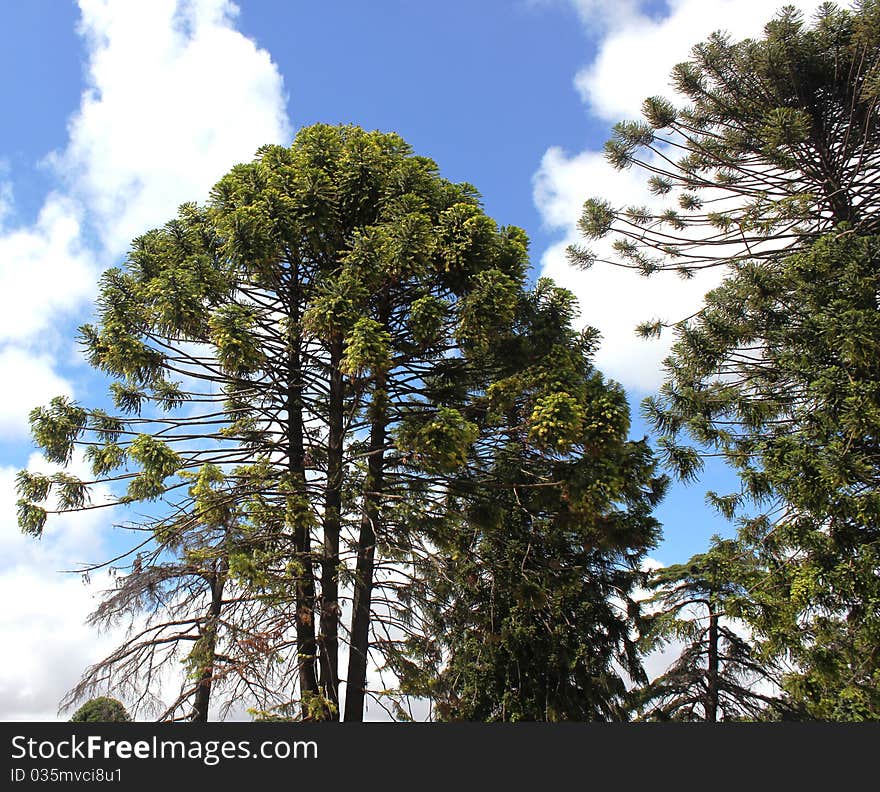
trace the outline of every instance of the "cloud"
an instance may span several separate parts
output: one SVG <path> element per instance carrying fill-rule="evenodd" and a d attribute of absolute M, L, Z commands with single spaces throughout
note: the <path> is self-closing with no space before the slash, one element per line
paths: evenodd
<path fill-rule="evenodd" d="M 576 75 L 575 83 L 593 115 L 611 122 L 639 115 L 642 101 L 650 95 L 670 95 L 669 74 L 674 65 L 688 58 L 691 48 L 716 30 L 725 30 L 735 39 L 760 36 L 764 26 L 775 13 L 773 4 L 762 0 L 668 0 L 669 14 L 659 19 L 653 19 L 631 7 L 645 5 L 636 1 L 623 3 L 625 25 L 614 24 L 609 35 L 602 42 L 592 63 Z M 617 10 L 620 4 L 599 0 L 571 0 L 586 17 L 620 19 Z M 774 6 L 794 5 L 809 17 L 821 4 L 821 0 L 786 0 Z"/>
<path fill-rule="evenodd" d="M 86 86 L 79 109 L 70 120 L 68 145 L 45 158 L 59 185 L 46 198 L 34 224 L 0 228 L 0 368 L 10 384 L 0 404 L 0 436 L 16 438 L 26 430 L 27 411 L 56 394 L 72 394 L 73 388 L 58 371 L 56 354 L 67 364 L 70 350 L 55 329 L 62 320 L 79 319 L 94 295 L 98 271 L 119 261 L 132 238 L 170 219 L 183 201 L 204 201 L 212 184 L 235 163 L 251 159 L 260 144 L 287 142 L 290 133 L 282 78 L 268 53 L 234 28 L 237 7 L 227 0 L 155 0 L 145 4 L 116 0 L 80 0 L 80 31 L 86 46 Z M 116 639 L 98 636 L 83 623 L 95 604 L 93 595 L 107 580 L 89 586 L 57 572 L 107 557 L 110 514 L 102 510 L 50 517 L 41 541 L 21 535 L 15 523 L 14 477 L 17 467 L 0 467 L 0 596 L 7 605 L 0 616 L 5 655 L 0 670 L 0 719 L 53 720 L 59 700 L 89 663 L 105 655 Z M 13 189 L 0 166 L 0 223 L 11 216 Z M 26 466 L 38 470 L 45 465 L 33 455 Z"/>
<path fill-rule="evenodd" d="M 18 439 L 28 436 L 28 417 L 31 410 L 35 407 L 46 403 L 51 396 L 62 395 L 71 396 L 73 389 L 69 382 L 57 375 L 53 369 L 53 359 L 46 355 L 35 355 L 17 347 L 10 346 L 0 349 L 0 370 L 14 378 L 14 386 L 6 388 L 0 406 L 0 439 Z"/>
<path fill-rule="evenodd" d="M 46 198 L 35 225 L 0 231 L 0 342 L 34 339 L 43 334 L 61 317 L 69 314 L 93 294 L 96 274 L 91 257 L 84 248 L 81 237 L 81 213 L 74 201 L 54 192 Z"/>
<path fill-rule="evenodd" d="M 0 719 L 20 721 L 52 721 L 58 718 L 57 710 L 59 701 L 78 680 L 82 670 L 105 654 L 112 644 L 111 636 L 96 636 L 82 626 L 83 617 L 93 606 L 94 586 L 85 586 L 78 577 L 63 577 L 29 566 L 19 566 L 0 575 L 0 597 L 5 604 L 0 613 L 0 632 L 4 637 L 4 655 L 0 670 Z"/>
<path fill-rule="evenodd" d="M 3 637 L 4 653 L 0 669 L 0 720 L 56 720 L 59 700 L 78 680 L 83 669 L 108 651 L 110 637 L 99 636 L 84 626 L 84 620 L 95 605 L 95 593 L 111 583 L 107 574 L 96 575 L 89 586 L 77 575 L 60 575 L 60 571 L 103 556 L 105 516 L 98 511 L 56 516 L 50 519 L 41 540 L 22 534 L 15 523 L 15 467 L 0 467 L 0 592 L 0 633 Z M 47 469 L 46 463 L 34 454 L 29 461 L 28 468 Z M 73 465 L 73 473 L 81 472 L 82 463 Z M 98 491 L 95 500 L 106 494 Z"/>
<path fill-rule="evenodd" d="M 661 362 L 668 355 L 670 339 L 668 333 L 659 339 L 642 340 L 635 333 L 636 324 L 648 320 L 674 321 L 690 314 L 700 302 L 705 292 L 717 284 L 721 274 L 713 270 L 702 271 L 686 282 L 671 272 L 662 272 L 646 278 L 629 270 L 598 262 L 588 271 L 577 270 L 567 261 L 566 246 L 584 242 L 575 226 L 586 198 L 599 195 L 615 205 L 650 205 L 657 202 L 644 187 L 642 175 L 634 171 L 615 172 L 598 152 L 588 151 L 570 157 L 555 146 L 547 151 L 535 179 L 534 200 L 547 226 L 564 231 L 564 238 L 546 250 L 541 259 L 542 274 L 573 291 L 579 300 L 581 322 L 600 329 L 603 339 L 595 359 L 598 368 L 627 387 L 645 393 L 655 390 L 661 381 Z M 609 259 L 614 258 L 608 239 L 589 245 L 593 250 Z"/>
<path fill-rule="evenodd" d="M 81 0 L 81 31 L 90 47 L 88 83 L 80 108 L 70 123 L 70 142 L 66 150 L 51 159 L 86 207 L 105 247 L 114 254 L 123 253 L 132 238 L 169 220 L 181 202 L 206 200 L 211 185 L 235 163 L 251 159 L 260 144 L 286 142 L 289 135 L 282 78 L 270 56 L 233 27 L 237 7 L 226 0 L 153 0 L 149 3 L 129 3 L 106 0 Z"/>
<path fill-rule="evenodd" d="M 719 282 L 723 274 L 710 269 L 685 282 L 673 273 L 660 273 L 648 279 L 632 271 L 600 263 L 585 272 L 571 267 L 564 251 L 569 244 L 584 242 L 576 227 L 585 199 L 600 196 L 616 206 L 658 204 L 644 186 L 645 175 L 635 170 L 617 172 L 607 163 L 600 148 L 570 154 L 554 146 L 548 149 L 534 178 L 534 200 L 546 227 L 560 231 L 561 239 L 546 250 L 541 259 L 542 274 L 573 291 L 580 301 L 582 322 L 598 328 L 604 338 L 595 362 L 607 375 L 642 394 L 656 390 L 662 381 L 662 360 L 668 355 L 671 338 L 668 332 L 661 339 L 643 340 L 634 333 L 636 325 L 649 319 L 680 320 L 697 310 L 705 293 Z M 607 122 L 639 117 L 642 100 L 656 94 L 675 98 L 667 82 L 672 65 L 688 58 L 690 48 L 716 29 L 727 29 L 734 38 L 757 37 L 774 13 L 774 6 L 755 0 L 668 0 L 668 13 L 660 17 L 649 15 L 643 2 L 610 3 L 605 0 L 570 0 L 592 32 L 603 30 L 591 62 L 575 76 L 575 83 L 592 116 Z M 809 16 L 821 3 L 810 0 L 792 3 Z M 607 241 L 592 246 L 598 253 L 610 253 Z"/>

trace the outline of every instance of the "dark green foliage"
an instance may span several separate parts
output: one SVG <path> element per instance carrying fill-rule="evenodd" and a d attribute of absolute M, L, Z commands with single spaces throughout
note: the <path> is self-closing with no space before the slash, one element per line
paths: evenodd
<path fill-rule="evenodd" d="M 94 723 L 105 722 L 129 722 L 131 719 L 123 704 L 114 698 L 104 697 L 98 697 L 85 702 L 71 717 L 70 722 L 90 722 Z"/>
<path fill-rule="evenodd" d="M 686 563 L 656 570 L 650 577 L 649 588 L 656 592 L 645 604 L 652 612 L 643 620 L 642 637 L 644 650 L 657 649 L 673 642 L 683 644 L 679 656 L 664 673 L 633 694 L 633 705 L 642 720 L 680 721 L 762 720 L 792 717 L 792 712 L 780 696 L 781 670 L 773 660 L 762 656 L 744 635 L 748 632 L 741 615 L 750 608 L 750 589 L 760 580 L 760 571 L 748 550 L 731 541 L 716 540 L 708 552 L 694 556 Z"/>
<path fill-rule="evenodd" d="M 877 571 L 880 566 L 880 478 L 878 438 L 880 434 L 880 322 L 876 298 L 880 290 L 880 239 L 859 237 L 844 229 L 819 240 L 809 250 L 786 258 L 777 268 L 745 264 L 708 296 L 701 316 L 681 329 L 668 366 L 669 380 L 649 409 L 656 425 L 677 445 L 681 431 L 721 451 L 741 474 L 743 493 L 715 499 L 728 516 L 752 502 L 763 503 L 771 519 L 743 520 L 743 537 L 760 548 L 768 574 L 751 594 L 760 607 L 752 623 L 773 650 L 788 657 L 800 671 L 787 676 L 784 687 L 814 718 L 872 720 L 880 715 L 880 656 L 877 651 L 880 640 L 880 586 Z"/>
<path fill-rule="evenodd" d="M 645 443 L 626 441 L 629 419 L 621 389 L 601 379 L 590 363 L 594 334 L 576 334 L 569 325 L 574 308 L 571 294 L 543 280 L 519 305 L 517 331 L 495 361 L 497 377 L 485 400 L 490 409 L 480 418 L 493 439 L 467 474 L 457 480 L 448 501 L 448 516 L 428 534 L 437 552 L 425 558 L 418 583 L 408 588 L 406 602 L 420 613 L 421 632 L 390 653 L 391 666 L 399 675 L 404 693 L 430 696 L 438 719 L 491 721 L 612 720 L 625 718 L 626 679 L 644 679 L 633 635 L 638 609 L 631 596 L 643 577 L 639 564 L 660 533 L 649 511 L 662 495 L 666 481 L 654 473 L 654 461 Z M 548 409 L 547 404 L 565 404 L 564 409 Z"/>
<path fill-rule="evenodd" d="M 587 237 L 613 236 L 614 263 L 644 272 L 724 266 L 726 278 L 694 317 L 675 323 L 675 341 L 660 396 L 645 402 L 645 413 L 660 433 L 664 461 L 688 481 L 698 477 L 704 452 L 722 454 L 741 475 L 741 492 L 708 495 L 725 517 L 741 516 L 741 540 L 758 556 L 762 577 L 750 590 L 749 623 L 765 654 L 794 669 L 780 681 L 792 705 L 806 717 L 840 720 L 876 719 L 880 714 L 878 491 L 877 487 L 878 373 L 878 222 L 880 203 L 876 174 L 880 156 L 877 104 L 880 76 L 880 2 L 865 0 L 846 10 L 825 3 L 809 25 L 793 7 L 781 10 L 758 40 L 735 41 L 715 33 L 673 71 L 674 85 L 688 100 L 682 108 L 655 97 L 644 102 L 644 124 L 619 124 L 607 151 L 614 165 L 643 169 L 650 191 L 672 203 L 648 216 L 639 207 L 617 208 L 595 198 L 587 202 L 581 227 Z M 596 252 L 575 248 L 571 258 L 576 265 L 599 260 Z M 659 335 L 665 323 L 650 320 L 639 327 L 644 336 Z M 662 159 L 661 152 L 681 151 L 674 163 Z M 760 513 L 748 520 L 747 505 Z"/>
<path fill-rule="evenodd" d="M 810 26 L 792 6 L 784 9 L 767 25 L 762 39 L 737 41 L 720 32 L 693 48 L 690 59 L 674 68 L 671 81 L 689 103 L 679 108 L 660 96 L 647 99 L 643 105 L 644 122 L 621 122 L 605 150 L 614 167 L 642 169 L 652 194 L 669 197 L 673 205 L 649 211 L 641 207 L 615 207 L 598 197 L 587 201 L 579 228 L 592 241 L 612 233 L 616 256 L 612 262 L 648 274 L 661 269 L 692 271 L 700 268 L 747 261 L 776 259 L 780 252 L 799 248 L 846 221 L 860 234 L 876 233 L 880 198 L 875 179 L 880 131 L 875 110 L 880 83 L 880 3 L 864 0 L 849 11 L 824 3 Z M 599 259 L 595 251 L 574 246 L 570 254 L 575 265 L 589 265 Z"/>

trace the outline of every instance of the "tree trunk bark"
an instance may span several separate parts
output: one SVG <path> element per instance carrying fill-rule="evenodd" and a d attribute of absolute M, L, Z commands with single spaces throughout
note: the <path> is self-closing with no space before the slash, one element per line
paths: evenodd
<path fill-rule="evenodd" d="M 191 722 L 207 722 L 212 683 L 214 674 L 215 658 L 217 635 L 217 626 L 222 607 L 222 598 L 226 575 L 226 569 L 225 564 L 221 564 L 211 580 L 211 604 L 206 622 L 202 629 L 201 640 L 205 641 L 204 647 L 205 657 L 195 694 Z"/>
<path fill-rule="evenodd" d="M 302 720 L 312 720 L 310 702 L 319 692 L 316 670 L 315 605 L 315 587 L 309 526 L 301 521 L 293 529 L 294 556 L 301 568 L 296 577 L 295 590 L 297 657 Z M 289 314 L 291 331 L 287 378 L 287 396 L 286 400 L 287 426 L 288 475 L 293 496 L 307 503 L 304 442 L 303 395 L 301 317 L 299 273 L 297 266 L 291 274 Z"/>
<path fill-rule="evenodd" d="M 376 378 L 375 388 L 370 409 L 371 414 L 370 451 L 357 555 L 349 658 L 345 702 L 344 721 L 363 721 L 367 663 L 369 650 L 369 633 L 376 536 L 375 530 L 379 519 L 379 504 L 383 485 L 384 449 L 386 434 L 387 410 L 384 376 Z"/>
<path fill-rule="evenodd" d="M 339 720 L 338 628 L 340 611 L 338 599 L 338 577 L 341 518 L 341 504 L 344 409 L 344 386 L 340 368 L 344 344 L 340 337 L 331 342 L 328 425 L 327 490 L 325 496 L 324 523 L 324 553 L 322 561 L 321 596 L 321 618 L 319 639 L 320 661 L 320 689 L 328 705 L 325 709 L 325 719 Z"/>
<path fill-rule="evenodd" d="M 718 640 L 718 615 L 710 608 L 708 636 L 708 662 L 706 708 L 706 722 L 716 722 L 717 718 L 719 699 L 718 681 L 719 671 Z"/>

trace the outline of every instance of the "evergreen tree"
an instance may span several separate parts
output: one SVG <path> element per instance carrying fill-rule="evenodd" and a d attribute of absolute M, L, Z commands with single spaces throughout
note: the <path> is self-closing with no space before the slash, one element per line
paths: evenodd
<path fill-rule="evenodd" d="M 638 610 L 632 594 L 644 577 L 639 565 L 659 534 L 659 525 L 649 514 L 665 488 L 666 479 L 655 475 L 653 458 L 645 443 L 628 441 L 629 415 L 622 388 L 603 379 L 590 363 L 597 337 L 591 328 L 577 334 L 571 326 L 575 308 L 572 294 L 543 279 L 519 306 L 516 332 L 492 350 L 496 380 L 477 404 L 483 407 L 480 420 L 493 442 L 475 451 L 479 457 L 449 492 L 449 511 L 461 519 L 441 521 L 431 536 L 438 552 L 428 555 L 424 570 L 406 602 L 416 601 L 422 622 L 391 660 L 405 693 L 431 697 L 439 719 L 492 721 L 615 720 L 625 716 L 626 679 L 644 679 L 634 639 Z"/>
<path fill-rule="evenodd" d="M 518 228 L 500 228 L 481 211 L 474 188 L 443 181 L 432 161 L 414 155 L 399 136 L 319 125 L 302 130 L 291 147 L 265 146 L 253 162 L 236 166 L 214 188 L 207 206 L 183 205 L 177 218 L 135 240 L 125 266 L 103 275 L 96 323 L 82 327 L 82 339 L 91 363 L 115 379 L 110 388 L 117 415 L 59 398 L 32 413 L 33 436 L 49 461 L 67 466 L 78 447 L 92 465 L 95 481 L 81 481 L 65 472 L 45 476 L 23 471 L 19 477 L 19 519 L 24 530 L 39 536 L 48 513 L 113 505 L 89 503 L 89 486 L 98 481 L 125 488 L 116 503 L 157 502 L 143 526 L 153 534 L 146 558 L 179 594 L 181 574 L 196 583 L 185 596 L 188 630 L 168 637 L 170 643 L 194 640 L 198 651 L 188 653 L 195 717 L 207 712 L 208 680 L 217 678 L 217 623 L 233 638 L 282 614 L 292 614 L 293 640 L 282 630 L 266 653 L 294 646 L 298 690 L 287 691 L 286 713 L 295 702 L 303 719 L 340 718 L 339 642 L 349 641 L 345 720 L 362 719 L 373 634 L 396 590 L 399 568 L 418 541 L 412 527 L 444 507 L 448 483 L 466 463 L 481 430 L 468 405 L 492 380 L 480 361 L 512 323 L 525 279 L 527 240 Z M 212 509 L 226 508 L 236 516 L 232 523 L 204 522 L 194 481 L 211 479 Z M 139 596 L 143 566 L 131 582 L 132 604 Z M 146 669 L 156 642 L 146 641 L 143 657 Z M 347 631 L 340 620 L 351 603 L 351 623 Z"/>
<path fill-rule="evenodd" d="M 655 570 L 650 579 L 648 587 L 656 592 L 646 603 L 657 608 L 644 620 L 642 636 L 646 648 L 656 649 L 676 640 L 684 643 L 679 656 L 663 674 L 635 692 L 633 700 L 641 719 L 715 722 L 719 720 L 761 720 L 791 717 L 790 710 L 780 696 L 781 671 L 773 661 L 762 657 L 742 634 L 745 626 L 741 619 L 731 620 L 749 606 L 749 588 L 758 581 L 759 575 L 753 559 L 736 542 L 715 539 L 709 551 L 692 557 L 687 563 Z"/>
<path fill-rule="evenodd" d="M 74 714 L 71 718 L 71 722 L 127 722 L 131 720 L 123 704 L 116 699 L 105 697 L 99 697 L 90 700 L 83 704 Z"/>
<path fill-rule="evenodd" d="M 759 608 L 751 622 L 771 647 L 801 670 L 788 676 L 784 684 L 790 695 L 815 717 L 826 719 L 876 719 L 880 713 L 878 602 L 880 471 L 878 467 L 880 326 L 877 299 L 880 280 L 880 240 L 843 233 L 820 238 L 810 249 L 786 258 L 779 267 L 744 266 L 708 296 L 703 315 L 679 332 L 662 394 L 649 408 L 687 466 L 698 453 L 679 444 L 681 432 L 718 449 L 740 473 L 743 491 L 728 495 L 709 495 L 726 515 L 746 514 L 750 503 L 762 504 L 763 514 L 755 519 L 742 518 L 742 538 L 759 549 L 766 575 L 751 595 Z"/>
<path fill-rule="evenodd" d="M 879 197 L 875 178 L 880 159 L 880 130 L 875 109 L 880 90 L 880 2 L 865 0 L 849 11 L 826 2 L 819 8 L 813 26 L 806 26 L 799 11 L 786 6 L 766 27 L 763 38 L 736 42 L 720 32 L 693 48 L 690 59 L 672 69 L 672 84 L 690 104 L 680 108 L 662 97 L 651 97 L 643 103 L 644 120 L 620 122 L 605 147 L 608 160 L 618 169 L 635 168 L 644 173 L 655 200 L 651 206 L 615 207 L 598 197 L 586 201 L 580 227 L 587 238 L 613 237 L 613 258 L 602 258 L 596 251 L 576 246 L 569 250 L 574 263 L 584 267 L 601 260 L 647 273 L 673 269 L 686 277 L 701 268 L 756 261 L 773 262 L 846 221 L 856 233 L 876 233 Z M 660 331 L 661 323 L 649 322 L 642 329 L 647 333 Z"/>
<path fill-rule="evenodd" d="M 763 39 L 732 42 L 720 33 L 694 48 L 691 60 L 673 70 L 674 85 L 691 103 L 683 109 L 656 97 L 644 102 L 645 122 L 620 123 L 606 149 L 612 164 L 643 169 L 658 203 L 654 208 L 615 208 L 600 200 L 587 201 L 580 227 L 588 237 L 614 236 L 614 263 L 650 273 L 673 268 L 687 276 L 700 267 L 725 266 L 726 279 L 694 317 L 675 323 L 675 341 L 660 396 L 645 402 L 646 415 L 661 433 L 664 458 L 686 480 L 698 476 L 704 452 L 723 454 L 742 476 L 740 493 L 709 496 L 724 515 L 743 518 L 741 538 L 758 551 L 766 577 L 752 591 L 751 626 L 764 642 L 764 649 L 798 669 L 782 681 L 791 701 L 812 717 L 850 720 L 878 717 L 877 613 L 876 456 L 876 266 L 878 131 L 876 107 L 880 82 L 880 3 L 866 0 L 845 11 L 825 3 L 810 27 L 789 7 L 767 25 Z M 585 249 L 571 250 L 573 261 L 586 266 L 599 257 Z M 661 332 L 664 323 L 650 320 L 639 328 L 646 337 Z M 760 517 L 747 520 L 744 511 L 748 501 L 759 506 Z M 675 198 L 678 205 L 660 207 L 665 195 Z"/>

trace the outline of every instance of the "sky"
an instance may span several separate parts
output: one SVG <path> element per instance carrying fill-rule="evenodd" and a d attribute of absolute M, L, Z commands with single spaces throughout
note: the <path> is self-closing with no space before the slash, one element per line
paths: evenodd
<path fill-rule="evenodd" d="M 764 0 L 448 0 L 444 2 L 329 0 L 149 0 L 31 0 L 0 3 L 0 313 L 0 569 L 0 720 L 55 720 L 58 702 L 84 668 L 113 646 L 113 635 L 99 635 L 83 624 L 107 575 L 93 576 L 90 584 L 62 571 L 106 557 L 113 547 L 113 529 L 102 511 L 51 519 L 40 542 L 20 534 L 15 522 L 14 476 L 20 468 L 45 469 L 28 436 L 27 412 L 61 393 L 89 405 L 101 398 L 108 384 L 85 364 L 75 343 L 76 327 L 90 319 L 99 273 L 123 261 L 130 239 L 169 220 L 183 201 L 203 201 L 214 181 L 265 143 L 289 143 L 299 128 L 316 122 L 352 124 L 401 134 L 419 154 L 435 158 L 444 177 L 476 185 L 488 214 L 504 225 L 519 225 L 531 238 L 532 277 L 548 275 L 577 294 L 582 322 L 597 327 L 604 337 L 595 364 L 626 388 L 633 413 L 633 437 L 650 433 L 639 415 L 639 401 L 659 388 L 668 341 L 640 341 L 633 330 L 641 320 L 687 316 L 719 277 L 647 279 L 608 266 L 577 272 L 566 262 L 565 247 L 577 239 L 576 222 L 585 198 L 602 195 L 616 203 L 644 203 L 645 188 L 637 173 L 613 171 L 600 153 L 615 121 L 637 117 L 642 99 L 655 93 L 673 97 L 666 77 L 693 45 L 718 28 L 737 38 L 759 35 L 775 4 Z M 709 537 L 732 529 L 704 504 L 705 491 L 735 488 L 735 477 L 717 463 L 693 486 L 676 485 L 658 511 L 665 537 L 652 555 L 659 564 L 679 563 L 705 548 Z M 791 2 L 810 14 L 819 2 Z"/>

